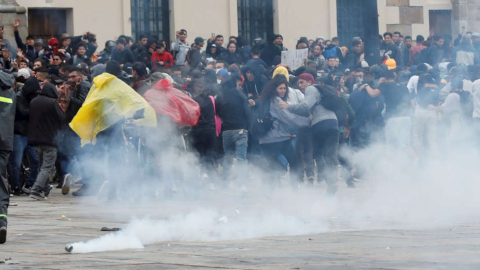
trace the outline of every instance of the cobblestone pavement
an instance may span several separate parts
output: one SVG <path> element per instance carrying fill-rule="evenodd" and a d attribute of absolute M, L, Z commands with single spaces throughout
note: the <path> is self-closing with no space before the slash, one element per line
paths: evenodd
<path fill-rule="evenodd" d="M 0 258 L 10 257 L 19 264 L 5 265 L 0 264 L 0 269 L 184 269 L 384 269 L 480 269 L 480 222 L 463 222 L 453 226 L 434 226 L 427 228 L 404 227 L 397 221 L 379 220 L 375 226 L 352 227 L 349 217 L 327 217 L 328 230 L 324 233 L 296 236 L 277 236 L 240 240 L 199 242 L 159 242 L 140 249 L 78 254 L 70 254 L 64 251 L 65 244 L 81 241 L 85 241 L 109 233 L 99 231 L 103 227 L 123 227 L 131 220 L 133 215 L 150 215 L 156 218 L 165 218 L 177 211 L 183 211 L 192 205 L 199 204 L 194 201 L 187 202 L 179 200 L 166 203 L 152 204 L 133 201 L 123 204 L 112 202 L 98 202 L 94 197 L 80 198 L 62 195 L 56 189 L 47 201 L 38 202 L 25 197 L 12 197 L 12 202 L 19 205 L 10 207 L 8 243 L 0 246 Z M 347 198 L 350 192 L 365 192 L 361 188 L 353 191 L 344 188 L 340 190 L 338 201 Z M 251 204 L 251 209 L 263 207 L 258 204 Z"/>

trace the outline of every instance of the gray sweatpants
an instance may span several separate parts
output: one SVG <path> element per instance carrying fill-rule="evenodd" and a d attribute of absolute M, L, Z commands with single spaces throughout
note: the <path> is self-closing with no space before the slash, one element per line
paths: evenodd
<path fill-rule="evenodd" d="M 8 188 L 7 179 L 6 174 L 7 176 L 7 166 L 9 158 L 11 152 L 9 151 L 0 150 L 0 227 L 7 226 L 7 218 L 9 202 L 10 194 Z"/>
<path fill-rule="evenodd" d="M 55 167 L 55 163 L 57 155 L 57 148 L 52 146 L 42 145 L 38 145 L 40 146 L 35 146 L 35 150 L 38 158 L 39 166 L 39 172 L 37 178 L 33 187 L 32 188 L 32 192 L 36 192 L 39 193 L 47 190 L 49 183 L 49 177 L 53 172 Z"/>

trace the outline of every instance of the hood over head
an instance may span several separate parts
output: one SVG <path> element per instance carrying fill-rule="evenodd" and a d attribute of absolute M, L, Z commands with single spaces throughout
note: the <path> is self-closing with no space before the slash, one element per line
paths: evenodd
<path fill-rule="evenodd" d="M 36 92 L 40 92 L 41 90 L 41 88 L 39 82 L 36 77 L 31 76 L 27 81 L 26 81 L 21 91 L 25 95 L 23 96 L 28 96 Z"/>
<path fill-rule="evenodd" d="M 59 93 L 55 86 L 54 85 L 50 83 L 45 83 L 47 84 L 44 84 L 43 88 L 40 93 L 41 96 L 44 96 L 55 99 L 58 99 L 59 95 Z"/>
<path fill-rule="evenodd" d="M 15 78 L 13 75 L 6 73 L 2 71 L 0 71 L 0 87 L 3 89 L 8 89 L 12 88 L 15 82 Z"/>
<path fill-rule="evenodd" d="M 285 76 L 286 80 L 289 81 L 289 75 L 288 71 L 285 67 L 281 66 L 280 66 L 276 68 L 272 76 L 272 78 L 275 77 L 275 76 L 280 74 Z"/>
<path fill-rule="evenodd" d="M 260 78 L 261 75 L 265 72 L 265 68 L 261 65 L 255 62 L 249 62 L 242 70 L 243 75 L 246 77 L 246 72 L 248 71 L 252 72 L 255 76 L 255 78 L 256 80 Z"/>

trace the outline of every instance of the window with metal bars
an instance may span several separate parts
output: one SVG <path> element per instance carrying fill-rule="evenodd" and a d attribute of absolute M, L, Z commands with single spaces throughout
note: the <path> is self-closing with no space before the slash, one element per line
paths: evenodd
<path fill-rule="evenodd" d="M 340 41 L 341 45 L 345 45 L 349 47 L 354 36 L 355 37 L 360 37 L 364 38 L 364 29 L 363 6 L 363 1 L 355 0 L 337 0 L 337 35 Z"/>
<path fill-rule="evenodd" d="M 252 44 L 253 40 L 259 37 L 265 39 L 267 38 L 267 35 L 273 34 L 273 5 L 272 0 L 237 0 L 238 14 L 238 31 L 239 35 L 243 36 L 249 44 Z"/>
<path fill-rule="evenodd" d="M 131 17 L 132 33 L 133 37 L 137 39 L 142 33 L 151 36 L 158 37 L 159 40 L 166 40 L 167 44 L 169 44 L 169 7 L 168 0 L 131 0 Z"/>

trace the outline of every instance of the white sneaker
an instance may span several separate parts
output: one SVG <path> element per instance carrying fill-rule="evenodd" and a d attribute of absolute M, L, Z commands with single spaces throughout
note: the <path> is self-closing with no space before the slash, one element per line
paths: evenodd
<path fill-rule="evenodd" d="M 64 180 L 62 188 L 62 194 L 65 195 L 69 194 L 70 188 L 70 187 L 72 183 L 73 178 L 71 174 L 66 174 L 64 178 Z"/>

